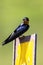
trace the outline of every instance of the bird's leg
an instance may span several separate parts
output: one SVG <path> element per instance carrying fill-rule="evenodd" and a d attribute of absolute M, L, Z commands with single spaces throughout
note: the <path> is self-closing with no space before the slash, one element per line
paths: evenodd
<path fill-rule="evenodd" d="M 25 37 L 23 34 L 22 37 Z"/>
<path fill-rule="evenodd" d="M 21 36 L 19 37 L 21 38 L 25 38 L 25 36 L 23 35 Z"/>

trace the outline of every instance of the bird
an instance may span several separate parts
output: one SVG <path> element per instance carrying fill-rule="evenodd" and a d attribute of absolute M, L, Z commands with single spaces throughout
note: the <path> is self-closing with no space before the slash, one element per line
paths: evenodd
<path fill-rule="evenodd" d="M 29 18 L 28 17 L 24 17 L 22 20 L 22 23 L 13 31 L 14 32 L 10 34 L 7 38 L 7 39 L 4 40 L 2 44 L 2 46 L 3 46 L 8 43 L 14 40 L 18 37 L 19 37 L 24 33 L 30 28 L 29 22 Z"/>

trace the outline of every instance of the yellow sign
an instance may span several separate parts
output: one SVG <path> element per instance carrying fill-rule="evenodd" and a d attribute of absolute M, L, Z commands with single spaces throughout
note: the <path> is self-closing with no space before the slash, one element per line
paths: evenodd
<path fill-rule="evenodd" d="M 17 41 L 18 40 L 18 42 L 16 43 L 16 52 L 15 52 L 15 64 L 14 65 L 34 65 L 35 62 L 35 35 L 32 36 L 29 41 L 26 41 L 21 43 L 19 42 L 19 39 L 16 40 Z M 17 44 L 17 43 L 19 43 Z"/>

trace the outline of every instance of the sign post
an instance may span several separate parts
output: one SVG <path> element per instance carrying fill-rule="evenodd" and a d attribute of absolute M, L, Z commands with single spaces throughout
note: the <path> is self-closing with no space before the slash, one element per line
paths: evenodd
<path fill-rule="evenodd" d="M 37 40 L 37 34 L 33 34 L 29 36 L 25 36 L 18 38 L 17 37 L 15 41 L 13 41 L 13 58 L 12 65 L 36 65 L 36 52 Z"/>

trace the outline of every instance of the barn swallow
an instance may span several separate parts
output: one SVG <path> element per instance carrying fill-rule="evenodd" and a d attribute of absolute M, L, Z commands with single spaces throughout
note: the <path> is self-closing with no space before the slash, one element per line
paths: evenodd
<path fill-rule="evenodd" d="M 29 18 L 28 17 L 24 17 L 23 20 L 23 22 L 13 31 L 14 32 L 10 34 L 8 38 L 4 41 L 2 45 L 4 45 L 14 40 L 18 37 L 20 36 L 28 30 L 30 26 L 29 23 Z"/>

